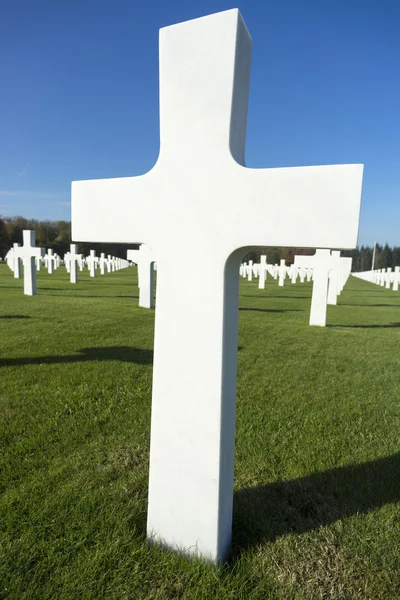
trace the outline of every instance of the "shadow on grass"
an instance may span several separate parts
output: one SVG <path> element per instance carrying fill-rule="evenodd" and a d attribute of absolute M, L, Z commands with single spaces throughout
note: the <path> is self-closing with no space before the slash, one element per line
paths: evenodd
<path fill-rule="evenodd" d="M 365 325 L 348 325 L 332 324 L 328 324 L 327 327 L 340 328 L 352 328 L 350 329 L 357 328 L 396 328 L 400 327 L 400 322 L 397 322 L 393 323 L 379 325 L 377 324 Z"/>
<path fill-rule="evenodd" d="M 62 297 L 73 297 L 77 299 L 88 298 L 111 298 L 109 299 L 118 298 L 123 298 L 138 299 L 140 296 L 132 295 L 90 295 L 86 294 L 80 290 L 75 294 L 66 293 L 68 294 L 62 293 L 59 295 Z M 43 294 L 39 292 L 38 295 L 41 296 L 49 296 L 54 297 L 54 294 L 48 295 L 50 294 Z M 60 291 L 62 290 L 57 290 Z"/>
<path fill-rule="evenodd" d="M 86 348 L 77 351 L 82 354 L 62 356 L 24 357 L 5 359 L 0 359 L 0 367 L 34 365 L 51 364 L 70 363 L 90 361 L 105 361 L 109 360 L 126 362 L 130 362 L 138 364 L 152 364 L 153 360 L 153 350 L 138 349 L 134 347 L 120 346 L 122 347 Z"/>
<path fill-rule="evenodd" d="M 337 305 L 339 306 L 354 307 L 360 307 L 360 306 L 364 308 L 377 307 L 393 307 L 400 308 L 400 303 L 398 304 L 343 304 L 341 303 Z"/>
<path fill-rule="evenodd" d="M 247 307 L 239 307 L 239 311 L 250 311 L 255 312 L 274 313 L 295 312 L 303 312 L 302 309 L 267 309 L 259 308 L 253 307 L 255 308 Z"/>
<path fill-rule="evenodd" d="M 314 530 L 322 526 L 326 526 L 338 520 L 361 513 L 365 513 L 388 504 L 400 501 L 400 452 L 391 456 L 375 460 L 367 463 L 342 467 L 286 482 L 278 482 L 237 491 L 234 496 L 233 547 L 233 557 L 238 556 L 244 549 L 255 546 L 265 541 L 273 541 L 282 536 L 291 533 L 302 533 Z"/>
<path fill-rule="evenodd" d="M 5 319 L 9 320 L 14 319 L 27 319 L 31 318 L 31 316 L 23 315 L 0 315 L 0 319 Z"/>
<path fill-rule="evenodd" d="M 294 296 L 290 295 L 286 296 L 278 296 L 273 294 L 269 295 L 258 295 L 256 294 L 252 295 L 240 294 L 241 297 L 246 297 L 259 299 L 257 298 L 263 298 L 271 300 L 274 300 L 275 298 L 284 299 L 298 299 L 309 300 L 310 296 L 306 295 L 302 296 Z"/>

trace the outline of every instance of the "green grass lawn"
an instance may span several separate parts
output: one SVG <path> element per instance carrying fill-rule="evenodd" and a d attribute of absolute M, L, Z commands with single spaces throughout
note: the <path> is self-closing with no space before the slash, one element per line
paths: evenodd
<path fill-rule="evenodd" d="M 5 265 L 0 265 L 0 598 L 18 600 L 121 599 L 274 599 L 391 600 L 400 598 L 400 374 L 400 295 L 351 277 L 337 307 L 329 307 L 327 328 L 308 327 L 311 285 L 288 283 L 281 289 L 269 277 L 266 290 L 258 290 L 256 282 L 241 281 L 238 369 L 233 556 L 228 564 L 218 567 L 163 551 L 146 543 L 146 521 L 154 311 L 138 309 L 136 269 L 128 269 L 91 280 L 86 272 L 78 285 L 71 285 L 63 266 L 52 277 L 42 270 L 38 275 L 38 296 L 24 297 L 22 280 L 15 280 Z"/>

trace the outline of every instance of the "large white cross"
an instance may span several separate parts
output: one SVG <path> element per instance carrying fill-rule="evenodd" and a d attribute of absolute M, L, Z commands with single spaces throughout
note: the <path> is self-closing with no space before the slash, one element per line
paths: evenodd
<path fill-rule="evenodd" d="M 72 183 L 72 227 L 74 240 L 101 242 L 148 243 L 157 259 L 158 273 L 156 321 L 155 325 L 148 520 L 148 536 L 168 546 L 216 560 L 225 556 L 230 546 L 232 516 L 238 311 L 239 260 L 254 246 L 320 247 L 356 247 L 361 193 L 362 165 L 349 165 L 262 169 L 247 169 L 244 162 L 247 112 L 251 57 L 251 40 L 239 10 L 235 9 L 160 29 L 160 154 L 154 169 L 142 176 Z"/>
<path fill-rule="evenodd" d="M 149 309 L 154 307 L 154 267 L 155 257 L 150 247 L 145 244 L 141 244 L 138 250 L 131 249 L 127 251 L 127 259 L 132 261 L 137 264 L 138 268 L 139 305 L 140 307 L 149 308 Z"/>
<path fill-rule="evenodd" d="M 36 257 L 40 257 L 44 256 L 45 250 L 42 248 L 35 247 L 35 231 L 27 230 L 23 230 L 23 245 L 16 248 L 14 247 L 14 252 L 16 252 L 16 257 L 22 259 L 24 268 L 24 294 L 32 296 L 36 294 Z"/>

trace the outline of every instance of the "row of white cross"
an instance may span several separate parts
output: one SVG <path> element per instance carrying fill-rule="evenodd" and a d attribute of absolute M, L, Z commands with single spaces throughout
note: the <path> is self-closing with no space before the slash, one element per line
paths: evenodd
<path fill-rule="evenodd" d="M 394 291 L 399 291 L 400 275 L 400 265 L 393 268 L 395 269 L 390 268 L 384 269 L 380 269 L 354 273 L 355 276 L 359 278 L 381 286 Z"/>
<path fill-rule="evenodd" d="M 342 291 L 351 273 L 352 259 L 340 256 L 340 251 L 333 251 L 318 249 L 313 256 L 299 255 L 294 256 L 294 263 L 290 266 L 286 266 L 284 258 L 280 261 L 280 265 L 276 264 L 268 264 L 266 255 L 261 255 L 259 264 L 250 260 L 248 264 L 244 262 L 240 267 L 240 274 L 251 281 L 254 275 L 259 277 L 259 288 L 264 290 L 268 273 L 277 280 L 280 287 L 284 286 L 286 276 L 295 284 L 298 278 L 300 283 L 313 281 L 313 289 L 309 324 L 315 326 L 326 326 L 326 305 L 336 305 L 338 297 Z"/>
<path fill-rule="evenodd" d="M 319 248 L 313 256 L 295 255 L 293 265 L 286 267 L 285 260 L 281 260 L 279 265 L 268 264 L 266 255 L 261 255 L 259 264 L 249 260 L 249 263 L 241 263 L 239 270 L 240 275 L 251 281 L 253 277 L 259 277 L 259 289 L 264 289 L 268 272 L 274 279 L 278 279 L 278 286 L 284 286 L 285 278 L 289 277 L 294 285 L 298 277 L 302 284 L 306 278 L 309 283 L 313 279 L 313 289 L 309 325 L 314 326 L 326 326 L 327 305 L 336 305 L 338 297 L 342 291 L 351 271 L 352 259 L 340 256 L 340 251 L 332 251 Z M 138 265 L 139 297 L 139 306 L 151 309 L 154 305 L 154 272 L 155 256 L 152 250 L 145 244 L 141 244 L 138 250 L 128 250 L 127 258 Z"/>
<path fill-rule="evenodd" d="M 49 274 L 53 274 L 54 270 L 58 269 L 63 262 L 68 273 L 70 273 L 70 283 L 78 283 L 78 267 L 81 272 L 86 264 L 89 269 L 91 277 L 95 277 L 97 268 L 99 268 L 101 275 L 128 267 L 131 264 L 126 260 L 109 255 L 106 257 L 104 253 L 97 257 L 95 250 L 91 250 L 89 256 L 85 258 L 82 254 L 78 254 L 76 244 L 71 244 L 70 251 L 66 253 L 63 260 L 50 248 L 45 255 L 45 249 L 35 247 L 35 232 L 30 230 L 23 230 L 23 245 L 21 246 L 17 243 L 13 243 L 13 248 L 10 249 L 5 258 L 7 264 L 14 274 L 14 278 L 20 279 L 21 275 L 21 267 L 23 264 L 24 270 L 24 294 L 32 296 L 36 294 L 36 271 L 41 269 L 42 260 L 47 268 Z"/>

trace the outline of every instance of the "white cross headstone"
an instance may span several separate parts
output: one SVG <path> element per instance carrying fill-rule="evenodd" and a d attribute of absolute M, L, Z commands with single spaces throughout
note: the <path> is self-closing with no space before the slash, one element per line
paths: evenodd
<path fill-rule="evenodd" d="M 70 244 L 70 251 L 68 254 L 69 269 L 70 277 L 70 283 L 74 283 L 74 284 L 78 282 L 78 265 L 83 255 L 78 254 L 78 248 L 77 244 Z"/>
<path fill-rule="evenodd" d="M 356 247 L 361 193 L 362 165 L 348 165 L 247 170 L 244 163 L 247 111 L 251 56 L 251 40 L 239 12 L 235 9 L 165 28 L 160 30 L 160 154 L 155 167 L 144 176 L 72 182 L 72 229 L 74 239 L 85 241 L 148 243 L 157 258 L 158 268 L 157 304 L 154 345 L 148 518 L 147 527 L 149 537 L 168 546 L 215 560 L 223 558 L 230 548 L 233 494 L 239 267 L 242 256 L 254 246 L 336 247 L 351 248 Z M 187 279 L 182 286 L 182 271 Z"/>
<path fill-rule="evenodd" d="M 297 279 L 298 273 L 298 268 L 293 264 L 291 267 L 291 283 L 294 284 L 295 284 Z"/>
<path fill-rule="evenodd" d="M 53 249 L 48 249 L 47 253 L 45 256 L 45 261 L 47 266 L 48 274 L 53 274 L 53 269 L 55 261 L 54 253 Z"/>
<path fill-rule="evenodd" d="M 385 281 L 385 285 L 386 289 L 390 289 L 391 283 L 391 274 L 392 270 L 391 268 L 387 268 L 386 272 Z"/>
<path fill-rule="evenodd" d="M 19 255 L 19 252 L 20 246 L 18 243 L 14 243 L 13 246 L 12 256 L 13 258 L 13 266 L 14 278 L 18 278 L 17 279 L 21 278 L 21 259 Z"/>
<path fill-rule="evenodd" d="M 106 264 L 107 268 L 107 272 L 110 273 L 112 269 L 112 260 L 111 255 L 108 255 L 107 258 L 107 262 Z"/>
<path fill-rule="evenodd" d="M 278 269 L 279 278 L 278 285 L 279 286 L 281 287 L 284 286 L 284 282 L 286 275 L 286 271 L 285 260 L 283 259 L 280 260 L 280 265 Z"/>
<path fill-rule="evenodd" d="M 394 270 L 393 285 L 392 290 L 394 291 L 398 291 L 399 287 L 400 273 L 400 266 L 396 266 Z"/>
<path fill-rule="evenodd" d="M 334 253 L 327 249 L 317 249 L 315 255 L 309 256 L 295 255 L 295 264 L 299 267 L 303 266 L 313 269 L 313 286 L 310 317 L 309 324 L 313 326 L 326 326 L 329 275 L 332 270 L 339 270 L 341 266 L 340 261 L 341 261 L 340 252 Z"/>
<path fill-rule="evenodd" d="M 24 268 L 24 294 L 32 296 L 36 294 L 36 257 L 40 257 L 44 255 L 44 249 L 35 247 L 35 231 L 29 230 L 23 230 L 23 245 L 15 249 L 16 252 L 16 256 L 22 259 Z"/>
<path fill-rule="evenodd" d="M 265 289 L 265 285 L 267 277 L 267 257 L 266 255 L 262 255 L 260 256 L 259 275 L 259 286 L 258 284 L 259 289 Z"/>
<path fill-rule="evenodd" d="M 103 274 L 104 276 L 107 263 L 107 260 L 105 256 L 105 253 L 101 253 L 99 261 L 100 273 L 102 276 Z"/>
<path fill-rule="evenodd" d="M 339 296 L 343 290 L 346 283 L 351 273 L 352 263 L 352 257 L 341 257 L 340 263 L 339 280 Z"/>
<path fill-rule="evenodd" d="M 337 297 L 339 293 L 339 271 L 336 269 L 331 269 L 329 272 L 327 301 L 327 304 L 332 305 L 337 305 Z M 330 255 L 336 258 L 336 259 L 340 258 L 340 251 L 332 251 Z"/>
<path fill-rule="evenodd" d="M 142 243 L 137 251 L 132 249 L 127 251 L 127 258 L 137 264 L 138 268 L 139 301 L 139 306 L 146 308 L 154 308 L 154 265 L 155 257 L 150 247 Z"/>
<path fill-rule="evenodd" d="M 251 260 L 249 260 L 247 271 L 248 281 L 252 281 L 253 271 L 253 261 Z"/>
<path fill-rule="evenodd" d="M 90 256 L 86 258 L 88 259 L 86 261 L 89 268 L 90 277 L 95 277 L 96 275 L 96 270 L 98 259 L 98 257 L 96 257 L 96 251 L 94 250 L 90 250 Z"/>

